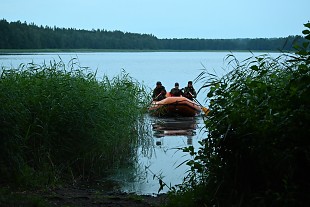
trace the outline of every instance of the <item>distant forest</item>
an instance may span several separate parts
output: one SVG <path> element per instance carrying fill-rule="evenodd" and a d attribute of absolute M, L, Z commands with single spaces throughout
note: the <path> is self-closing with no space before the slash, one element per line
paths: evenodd
<path fill-rule="evenodd" d="M 185 38 L 181 39 L 177 38 L 171 39 L 160 39 L 153 35 L 149 34 L 141 34 L 118 31 L 96 30 L 83 30 L 71 28 L 63 28 L 43 26 L 38 26 L 33 23 L 29 24 L 18 21 L 16 22 L 9 22 L 3 19 L 0 22 L 0 49 L 106 49 L 161 50 L 270 50 L 274 51 L 285 50 L 292 50 L 295 41 L 302 37 L 296 36 L 291 36 L 284 38 L 260 38 L 252 39 L 248 38 L 230 39 L 203 39 Z"/>

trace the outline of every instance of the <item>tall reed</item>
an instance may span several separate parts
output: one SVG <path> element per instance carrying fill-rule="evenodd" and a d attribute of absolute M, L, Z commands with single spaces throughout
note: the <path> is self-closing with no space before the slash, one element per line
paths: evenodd
<path fill-rule="evenodd" d="M 16 182 L 20 184 L 48 184 L 69 176 L 73 179 L 81 178 L 85 179 L 98 177 L 102 176 L 107 169 L 128 161 L 137 146 L 138 139 L 139 119 L 142 114 L 141 107 L 146 103 L 145 99 L 146 95 L 144 87 L 138 83 L 123 71 L 120 75 L 110 79 L 106 76 L 97 81 L 96 73 L 89 72 L 87 68 L 81 68 L 73 58 L 67 65 L 62 62 L 52 61 L 48 64 L 37 65 L 32 63 L 22 64 L 16 69 L 2 68 L 0 82 L 0 158 L 0 176 L 2 181 L 7 180 Z"/>
<path fill-rule="evenodd" d="M 310 142 L 309 138 L 310 108 L 310 23 L 306 23 L 307 29 L 302 32 L 305 36 L 305 41 L 302 45 L 296 46 L 296 54 L 285 53 L 275 59 L 268 55 L 254 56 L 240 62 L 232 55 L 228 55 L 229 64 L 233 69 L 223 77 L 216 77 L 205 71 L 197 78 L 205 81 L 204 87 L 209 89 L 207 96 L 210 102 L 211 111 L 205 119 L 205 125 L 209 132 L 207 138 L 201 142 L 201 147 L 196 150 L 191 146 L 183 149 L 194 157 L 186 163 L 191 167 L 189 173 L 182 184 L 174 188 L 171 192 L 171 206 L 302 206 L 309 205 L 310 173 Z"/>

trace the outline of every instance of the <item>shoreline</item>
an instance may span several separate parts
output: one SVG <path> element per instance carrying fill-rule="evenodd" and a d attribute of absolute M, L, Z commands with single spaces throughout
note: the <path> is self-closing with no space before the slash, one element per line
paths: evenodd
<path fill-rule="evenodd" d="M 149 50 L 129 49 L 0 49 L 0 55 L 19 54 L 25 54 L 30 53 L 28 54 L 39 53 L 75 53 L 73 52 L 82 53 L 90 53 L 107 52 L 111 53 L 113 52 L 117 53 L 118 52 L 125 52 L 123 53 L 130 52 L 136 53 L 139 52 L 229 52 L 250 52 L 271 53 L 276 53 L 289 52 L 291 51 L 287 51 L 267 50 Z"/>
<path fill-rule="evenodd" d="M 22 189 L 24 188 L 13 189 L 9 187 L 0 186 L 0 206 L 39 206 L 37 207 L 46 206 L 90 206 L 107 205 L 111 207 L 123 206 L 134 207 L 159 207 L 168 203 L 168 194 L 159 194 L 155 196 L 149 195 L 140 195 L 133 193 L 128 193 L 103 189 L 98 186 L 84 185 L 85 186 L 73 185 L 54 187 L 40 189 Z"/>

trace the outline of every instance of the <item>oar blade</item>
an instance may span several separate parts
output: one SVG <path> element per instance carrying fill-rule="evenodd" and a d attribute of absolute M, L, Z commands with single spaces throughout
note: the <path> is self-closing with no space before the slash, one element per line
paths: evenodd
<path fill-rule="evenodd" d="M 201 108 L 205 115 L 207 116 L 210 111 L 208 108 L 202 106 Z"/>

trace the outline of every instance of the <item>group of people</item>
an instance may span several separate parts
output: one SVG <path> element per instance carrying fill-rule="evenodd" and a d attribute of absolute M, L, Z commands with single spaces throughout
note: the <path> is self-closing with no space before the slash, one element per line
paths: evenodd
<path fill-rule="evenodd" d="M 179 83 L 175 83 L 175 87 L 171 89 L 170 94 L 172 96 L 183 96 L 191 100 L 193 100 L 197 95 L 195 89 L 194 89 L 192 81 L 188 81 L 188 85 L 185 88 L 179 89 Z M 167 93 L 165 88 L 160 81 L 158 81 L 154 90 L 153 89 L 153 93 L 152 97 L 154 101 L 159 101 L 164 99 L 165 97 L 166 99 L 166 93 Z"/>

